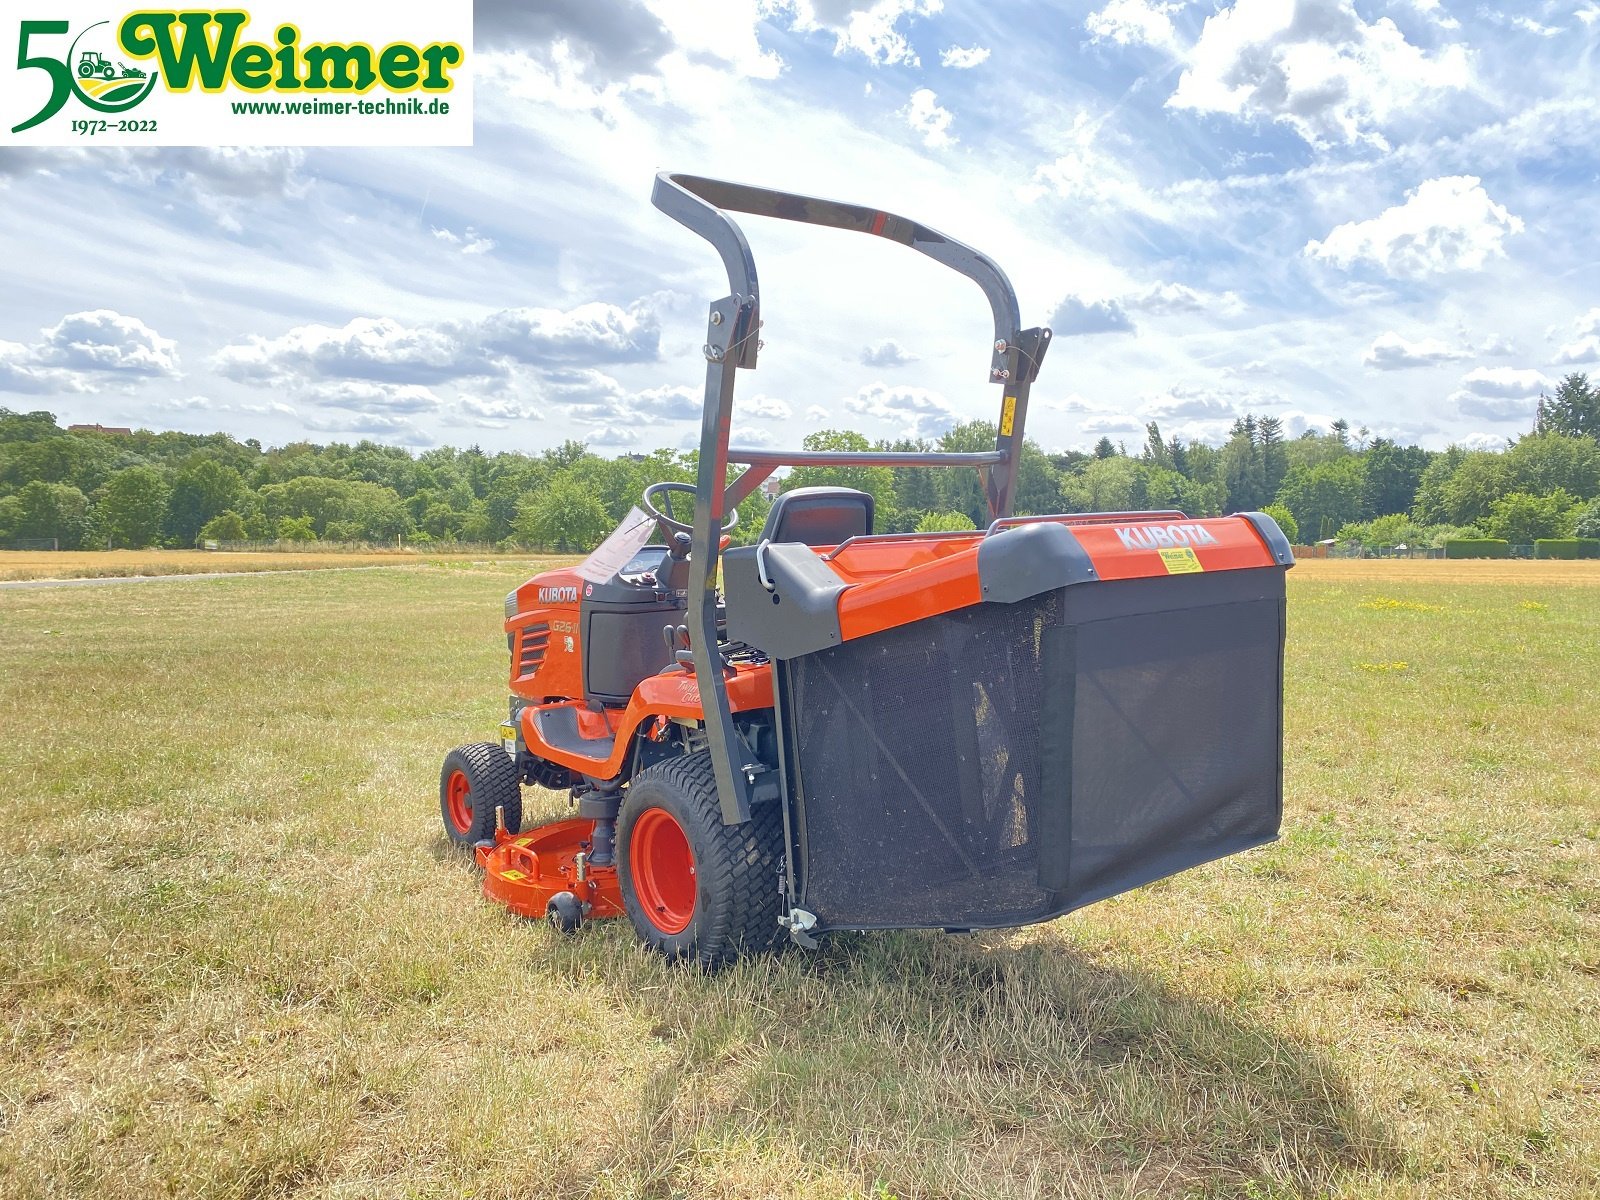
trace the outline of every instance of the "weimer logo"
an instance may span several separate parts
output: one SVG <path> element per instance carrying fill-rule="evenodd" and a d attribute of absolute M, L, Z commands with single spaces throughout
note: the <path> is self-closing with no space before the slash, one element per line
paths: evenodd
<path fill-rule="evenodd" d="M 335 145 L 412 144 L 462 145 L 471 144 L 470 80 L 471 0 L 440 0 L 418 7 L 324 0 L 300 9 L 293 0 L 273 0 L 244 9 L 109 11 L 103 0 L 54 0 L 49 20 L 20 20 L 9 30 L 0 18 L 0 107 L 0 144 L 135 143 L 149 145 Z M 15 56 L 8 46 L 13 32 L 17 40 Z"/>

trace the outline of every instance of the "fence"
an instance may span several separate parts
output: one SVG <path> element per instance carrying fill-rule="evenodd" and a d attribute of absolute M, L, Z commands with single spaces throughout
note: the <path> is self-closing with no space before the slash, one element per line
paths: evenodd
<path fill-rule="evenodd" d="M 33 539 L 17 539 L 12 541 L 0 543 L 0 550 L 15 551 L 59 551 L 59 540 L 55 538 L 35 538 Z"/>

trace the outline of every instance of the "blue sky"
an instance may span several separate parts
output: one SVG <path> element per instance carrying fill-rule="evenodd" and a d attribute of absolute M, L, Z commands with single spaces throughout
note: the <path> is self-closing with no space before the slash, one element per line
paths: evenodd
<path fill-rule="evenodd" d="M 1490 5 L 1443 0 L 970 5 L 936 0 L 568 0 L 480 3 L 476 6 L 476 146 L 461 150 L 0 150 L 0 244 L 10 284 L 0 296 L 0 406 L 53 409 L 64 420 L 229 433 L 276 444 L 301 438 L 534 450 L 577 437 L 604 454 L 694 443 L 706 304 L 726 289 L 712 251 L 648 204 L 655 171 L 668 168 L 808 192 L 901 212 L 985 249 L 1012 275 L 1026 321 L 1051 323 L 1058 335 L 1036 390 L 1028 432 L 1047 449 L 1086 447 L 1103 435 L 1135 445 L 1152 419 L 1168 434 L 1217 441 L 1240 412 L 1280 413 L 1292 432 L 1336 419 L 1423 445 L 1498 445 L 1528 429 L 1537 393 L 1571 370 L 1600 371 L 1600 116 L 1595 87 L 1600 0 Z M 958 420 L 994 416 L 985 303 L 971 284 L 888 242 L 747 219 L 761 275 L 767 346 L 759 370 L 740 374 L 736 442 L 794 446 L 809 429 L 849 425 L 873 436 L 936 435 Z"/>

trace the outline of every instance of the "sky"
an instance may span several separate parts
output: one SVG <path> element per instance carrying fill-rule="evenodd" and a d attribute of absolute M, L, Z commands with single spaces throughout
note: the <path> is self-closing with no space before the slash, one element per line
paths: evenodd
<path fill-rule="evenodd" d="M 948 0 L 478 0 L 475 11 L 475 145 L 468 149 L 0 149 L 0 407 L 53 410 L 60 420 L 230 434 L 272 445 L 306 439 L 534 451 L 577 438 L 602 455 L 696 444 L 707 306 L 728 288 L 712 248 L 650 206 L 657 170 L 714 176 L 896 211 L 978 247 L 1008 271 L 1027 324 L 1049 324 L 1057 334 L 1034 389 L 1027 433 L 1048 451 L 1088 448 L 1103 435 L 1136 448 L 1151 420 L 1167 435 L 1219 443 L 1240 413 L 1279 414 L 1291 435 L 1334 421 L 1423 446 L 1498 447 L 1529 429 L 1537 397 L 1570 371 L 1600 372 L 1600 0 L 1488 4 L 1430 0 L 1237 0 L 974 4 Z M 935 437 L 960 421 L 997 418 L 987 303 L 972 283 L 891 241 L 742 217 L 760 273 L 766 349 L 735 395 L 734 444 L 797 447 L 807 431 L 846 426 L 876 438 Z"/>

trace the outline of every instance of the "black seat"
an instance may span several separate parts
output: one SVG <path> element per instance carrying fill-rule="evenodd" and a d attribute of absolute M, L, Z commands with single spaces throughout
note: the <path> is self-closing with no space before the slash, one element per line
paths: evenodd
<path fill-rule="evenodd" d="M 870 494 L 850 488 L 817 486 L 801 488 L 782 493 L 774 500 L 762 532 L 762 540 L 826 546 L 837 545 L 853 536 L 870 535 L 873 531 L 874 499 Z"/>

